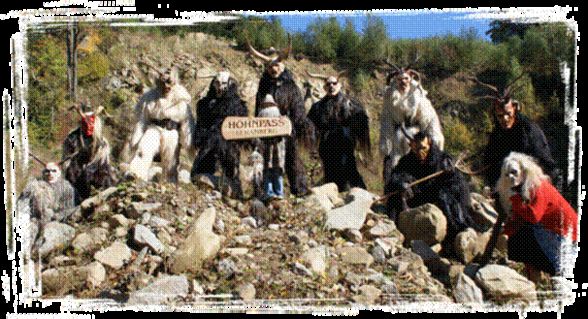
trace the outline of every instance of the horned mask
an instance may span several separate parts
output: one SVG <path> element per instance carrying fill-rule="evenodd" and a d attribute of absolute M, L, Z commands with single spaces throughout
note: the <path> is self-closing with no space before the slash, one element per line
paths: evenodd
<path fill-rule="evenodd" d="M 280 50 L 276 56 L 271 57 L 264 54 L 256 50 L 250 43 L 248 39 L 246 39 L 248 48 L 250 52 L 253 56 L 258 58 L 266 63 L 266 72 L 273 78 L 278 78 L 282 73 L 285 69 L 285 65 L 283 63 L 289 56 L 292 50 L 292 40 L 290 34 L 288 34 L 288 44 L 287 48 Z"/>

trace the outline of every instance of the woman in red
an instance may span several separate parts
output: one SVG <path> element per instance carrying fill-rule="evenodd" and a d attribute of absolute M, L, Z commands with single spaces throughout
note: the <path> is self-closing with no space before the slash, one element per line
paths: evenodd
<path fill-rule="evenodd" d="M 578 218 L 576 212 L 551 183 L 549 177 L 543 173 L 541 168 L 532 157 L 519 153 L 513 152 L 504 160 L 501 171 L 501 175 L 496 185 L 504 211 L 510 213 L 504 228 L 504 233 L 508 238 L 508 254 L 510 259 L 525 263 L 529 278 L 534 278 L 539 270 L 554 275 L 561 272 L 561 248 L 564 241 L 570 241 L 577 242 L 577 230 Z"/>

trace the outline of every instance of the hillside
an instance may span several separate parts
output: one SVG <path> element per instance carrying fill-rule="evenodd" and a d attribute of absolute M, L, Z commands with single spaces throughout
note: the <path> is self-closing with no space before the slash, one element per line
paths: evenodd
<path fill-rule="evenodd" d="M 143 304 L 161 303 L 179 305 L 210 301 L 239 303 L 254 300 L 270 300 L 276 303 L 306 305 L 394 304 L 417 301 L 513 303 L 552 300 L 551 283 L 533 284 L 521 275 L 522 265 L 505 260 L 503 252 L 496 250 L 492 264 L 478 271 L 474 264 L 489 233 L 462 238 L 460 256 L 446 259 L 438 255 L 446 227 L 430 206 L 413 210 L 410 216 L 425 216 L 421 224 L 406 221 L 397 225 L 384 214 L 382 205 L 372 205 L 374 198 L 382 193 L 382 159 L 378 153 L 379 125 L 385 74 L 375 71 L 370 75 L 345 77 L 345 89 L 366 105 L 370 119 L 373 158 L 360 160 L 359 169 L 368 186 L 368 192 L 356 189 L 340 194 L 329 185 L 314 189 L 310 196 L 273 202 L 266 209 L 249 197 L 251 191 L 245 186 L 246 200 L 242 202 L 229 199 L 202 184 L 181 183 L 177 185 L 155 182 L 127 181 L 96 194 L 82 203 L 71 221 L 50 225 L 64 235 L 57 238 L 47 238 L 42 271 L 43 295 L 49 297 L 105 298 Z M 230 41 L 195 32 L 173 35 L 121 29 L 108 35 L 96 35 L 81 53 L 82 68 L 79 95 L 82 100 L 89 99 L 93 105 L 103 105 L 112 116 L 106 120 L 105 134 L 110 141 L 115 166 L 125 161 L 124 144 L 135 122 L 134 105 L 143 92 L 151 86 L 146 69 L 140 62 L 147 60 L 162 66 L 173 64 L 180 68 L 182 83 L 192 95 L 193 104 L 206 93 L 211 79 L 198 79 L 227 68 L 239 82 L 240 92 L 252 115 L 256 90 L 263 67 Z M 443 77 L 425 78 L 423 84 L 441 118 L 449 152 L 456 155 L 465 149 L 474 155 L 483 145 L 491 124 L 483 105 L 474 96 L 475 86 L 463 76 L 470 72 L 456 72 Z M 76 126 L 77 114 L 65 111 L 71 102 L 63 98 L 55 107 L 55 139 L 42 142 L 38 126 L 30 125 L 31 151 L 43 158 L 60 158 L 62 138 Z M 324 94 L 321 81 L 307 78 L 306 72 L 333 74 L 340 71 L 331 64 L 318 64 L 306 59 L 290 59 L 285 64 L 293 72 L 301 91 L 309 81 L 315 100 Z M 496 215 L 489 203 L 478 198 L 477 216 L 490 224 Z M 308 150 L 301 150 L 309 174 L 316 165 L 308 155 Z M 193 159 L 182 153 L 181 169 L 190 171 Z M 31 77 L 36 84 L 47 84 L 41 73 Z M 335 227 L 336 222 L 355 222 L 354 227 Z M 314 186 L 320 185 L 320 176 L 310 176 Z M 28 102 L 33 109 L 43 103 L 33 99 Z M 424 234 L 411 237 L 406 234 L 415 229 Z M 58 41 L 45 40 L 59 52 Z M 473 189 L 480 189 L 480 182 L 472 179 Z M 32 166 L 31 175 L 38 175 L 38 167 Z M 516 280 L 520 285 L 514 288 L 507 283 Z"/>

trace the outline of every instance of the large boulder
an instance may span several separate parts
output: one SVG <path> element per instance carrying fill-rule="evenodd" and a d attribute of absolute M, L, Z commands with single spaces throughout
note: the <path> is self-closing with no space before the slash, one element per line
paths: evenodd
<path fill-rule="evenodd" d="M 399 214 L 397 227 L 404 236 L 406 241 L 410 243 L 413 240 L 421 240 L 429 245 L 433 245 L 442 242 L 447 233 L 447 220 L 443 213 L 439 208 L 432 204 L 426 204 Z"/>
<path fill-rule="evenodd" d="M 477 286 L 473 280 L 462 272 L 457 275 L 456 281 L 453 287 L 453 295 L 457 303 L 484 303 L 482 290 Z"/>
<path fill-rule="evenodd" d="M 343 247 L 338 250 L 338 253 L 341 258 L 341 262 L 348 264 L 363 264 L 369 267 L 373 263 L 374 259 L 371 254 L 368 253 L 365 248 L 361 247 L 353 246 L 351 247 Z"/>
<path fill-rule="evenodd" d="M 182 275 L 171 276 L 167 275 L 163 275 L 147 286 L 141 289 L 131 293 L 128 300 L 128 304 L 141 304 L 145 305 L 160 304 L 174 298 L 186 296 L 189 291 L 189 283 L 186 277 Z"/>
<path fill-rule="evenodd" d="M 329 252 L 327 246 L 320 246 L 308 250 L 308 251 L 303 254 L 302 259 L 304 260 L 305 264 L 309 266 L 311 271 L 316 274 L 321 275 L 325 273 L 327 266 Z"/>
<path fill-rule="evenodd" d="M 486 232 L 481 234 L 472 229 L 473 228 L 469 228 L 459 233 L 456 237 L 454 243 L 454 247 L 456 254 L 461 260 L 465 264 L 467 264 L 474 260 L 477 256 L 481 256 L 484 252 L 487 244 L 491 236 L 491 231 Z"/>
<path fill-rule="evenodd" d="M 348 229 L 360 229 L 364 223 L 371 206 L 372 202 L 363 200 L 355 200 L 350 203 L 327 212 L 325 226 L 329 229 L 341 230 L 342 231 Z"/>
<path fill-rule="evenodd" d="M 170 269 L 172 273 L 177 274 L 188 271 L 197 272 L 200 268 L 203 262 L 208 259 L 215 256 L 220 249 L 221 245 L 221 238 L 212 231 L 216 216 L 216 211 L 214 207 L 210 207 L 202 212 L 202 213 L 194 223 L 191 228 L 188 236 L 180 246 L 173 254 L 171 260 L 171 265 Z"/>
<path fill-rule="evenodd" d="M 496 221 L 498 215 L 496 211 L 492 205 L 492 201 L 480 194 L 474 193 L 470 193 L 472 219 L 479 225 L 486 229 L 492 228 Z"/>
<path fill-rule="evenodd" d="M 340 205 L 344 203 L 343 199 L 339 197 L 339 193 L 337 185 L 334 183 L 328 183 L 323 185 L 315 187 L 311 189 L 311 193 L 319 198 L 325 198 L 322 196 L 325 196 L 330 200 L 332 204 L 336 206 Z"/>
<path fill-rule="evenodd" d="M 95 253 L 93 258 L 101 263 L 113 269 L 120 269 L 123 265 L 129 261 L 132 255 L 131 250 L 127 245 L 121 242 L 117 241 L 110 246 Z"/>
<path fill-rule="evenodd" d="M 537 299 L 535 287 L 535 284 L 509 267 L 498 265 L 488 265 L 479 269 L 475 277 L 476 283 L 483 288 L 490 297 L 497 301 L 505 301 L 520 300 L 529 302 Z"/>
<path fill-rule="evenodd" d="M 75 234 L 75 229 L 68 225 L 56 222 L 48 222 L 42 229 L 40 241 L 40 245 L 38 249 L 40 256 L 44 257 L 48 255 L 52 252 L 62 250 L 68 247 L 71 242 L 74 238 Z"/>

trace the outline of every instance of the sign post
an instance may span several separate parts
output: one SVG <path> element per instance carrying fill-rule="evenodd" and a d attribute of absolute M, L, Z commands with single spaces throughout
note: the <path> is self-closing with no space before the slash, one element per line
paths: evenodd
<path fill-rule="evenodd" d="M 279 117 L 226 117 L 222 124 L 221 129 L 222 136 L 226 140 L 235 140 L 259 138 L 268 137 L 287 136 L 291 135 L 292 129 L 292 125 L 290 119 L 286 116 L 281 116 Z"/>

